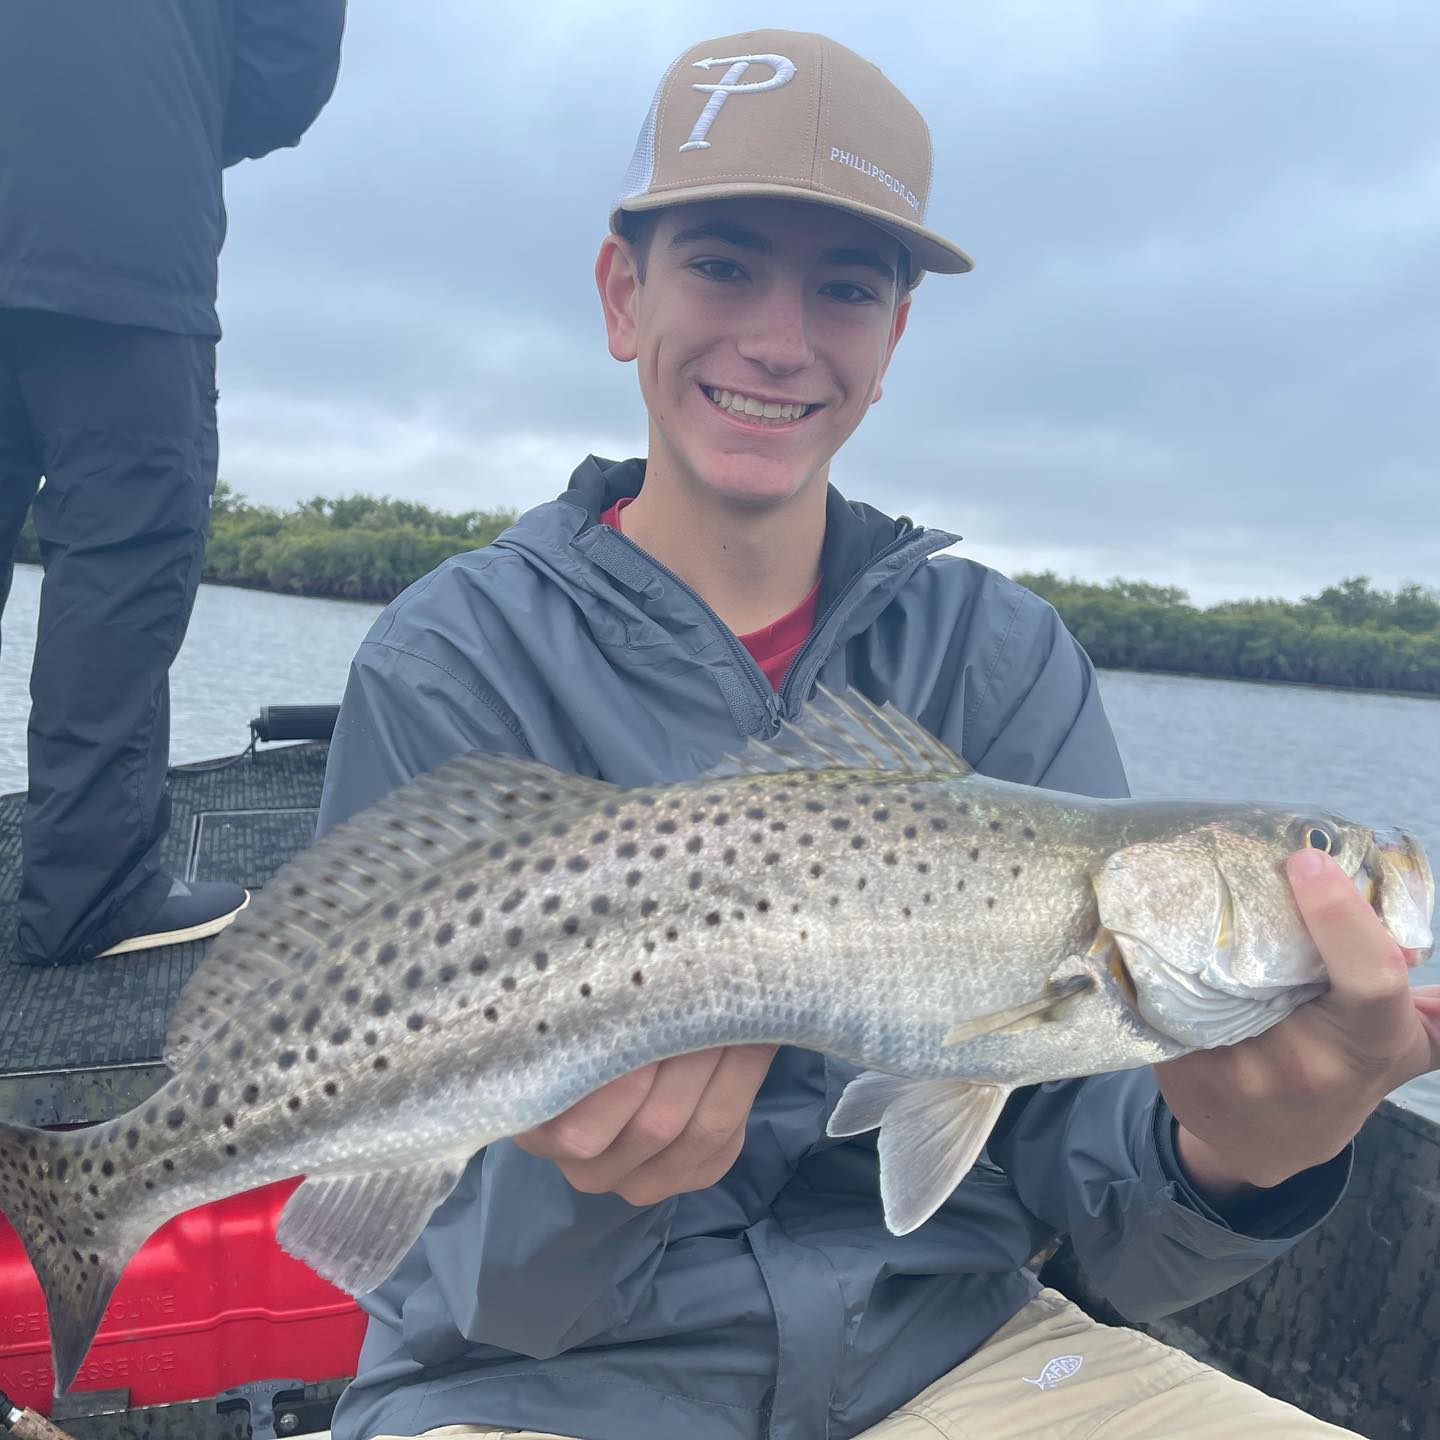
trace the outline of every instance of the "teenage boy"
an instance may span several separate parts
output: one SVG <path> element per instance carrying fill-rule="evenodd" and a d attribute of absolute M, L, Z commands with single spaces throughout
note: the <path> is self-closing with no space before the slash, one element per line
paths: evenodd
<path fill-rule="evenodd" d="M 751 1045 L 677 1057 L 610 1084 L 536 1132 L 482 1152 L 397 1271 L 364 1302 L 372 1317 L 356 1380 L 336 1411 L 337 1438 L 519 1432 L 613 1440 L 807 1440 L 831 1437 L 1343 1435 L 1132 1332 L 1101 1327 L 1033 1280 L 1024 1261 L 1063 1230 L 1104 1292 L 1131 1317 L 1156 1316 L 1226 1288 L 1287 1249 L 1336 1203 L 1350 1167 L 1348 1139 L 1388 1086 L 1434 1063 L 1434 1042 L 1405 993 L 1405 961 L 1348 883 L 1325 865 L 1295 885 L 1337 982 L 1334 992 L 1254 1042 L 1168 1067 L 1045 1086 L 1014 1098 L 980 1163 L 932 1221 L 897 1239 L 882 1224 L 873 1138 L 827 1140 L 824 1121 L 853 1070 L 811 1052 Z M 584 460 L 560 499 L 531 511 L 491 546 L 446 562 L 387 609 L 356 656 L 332 750 L 320 826 L 327 829 L 398 784 L 470 748 L 518 754 L 627 786 L 689 778 L 802 707 L 817 682 L 896 703 L 989 775 L 1092 795 L 1125 794 L 1124 775 L 1087 659 L 1045 603 L 990 570 L 940 552 L 956 539 L 845 501 L 827 482 L 830 460 L 877 399 L 922 271 L 965 272 L 971 261 L 923 222 L 931 155 L 924 121 L 876 68 L 825 37 L 765 30 L 701 43 L 662 79 L 595 269 L 612 356 L 636 363 L 650 425 L 647 461 Z M 1303 1084 L 1286 1067 L 1304 1055 Z"/>

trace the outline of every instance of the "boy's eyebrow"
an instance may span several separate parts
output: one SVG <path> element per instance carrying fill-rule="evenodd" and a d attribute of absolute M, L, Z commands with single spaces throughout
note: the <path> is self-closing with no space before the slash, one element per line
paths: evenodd
<path fill-rule="evenodd" d="M 767 255 L 774 252 L 774 244 L 763 235 L 724 220 L 713 220 L 678 232 L 671 238 L 668 249 L 675 250 L 700 240 L 719 240 L 740 249 Z M 830 265 L 863 267 L 879 273 L 893 285 L 897 282 L 895 268 L 873 249 L 854 247 L 841 247 L 828 250 L 822 255 L 822 262 Z"/>

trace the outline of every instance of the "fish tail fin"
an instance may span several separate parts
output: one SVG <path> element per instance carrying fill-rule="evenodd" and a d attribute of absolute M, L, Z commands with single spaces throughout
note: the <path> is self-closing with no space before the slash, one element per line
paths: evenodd
<path fill-rule="evenodd" d="M 125 1265 L 145 1237 L 107 1213 L 105 1200 L 91 1195 L 80 1165 L 87 1144 L 81 1133 L 38 1130 L 0 1120 L 0 1208 L 20 1237 L 41 1286 L 49 1320 L 56 1395 L 71 1385 L 90 1346 Z"/>

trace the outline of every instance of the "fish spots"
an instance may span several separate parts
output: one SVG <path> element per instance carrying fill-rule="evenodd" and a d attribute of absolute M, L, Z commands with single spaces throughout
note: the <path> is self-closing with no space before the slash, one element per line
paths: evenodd
<path fill-rule="evenodd" d="M 400 907 L 398 903 L 392 900 L 383 905 L 380 912 L 383 919 L 390 921 L 397 919 L 399 915 Z"/>
<path fill-rule="evenodd" d="M 387 992 L 381 992 L 374 997 L 370 1007 L 371 1013 L 377 1017 L 382 1017 L 390 1013 L 393 1008 L 393 999 Z"/>
<path fill-rule="evenodd" d="M 822 877 L 824 873 L 824 867 L 819 862 L 815 862 L 809 868 L 808 872 L 811 877 L 817 879 Z"/>
<path fill-rule="evenodd" d="M 830 824 L 831 829 L 838 832 L 842 832 L 847 830 L 851 827 L 851 822 L 849 818 L 844 816 L 838 816 L 831 819 Z"/>
<path fill-rule="evenodd" d="M 126 1130 L 124 1140 L 128 1149 L 135 1149 L 138 1145 L 140 1138 L 140 1133 L 137 1128 L 133 1127 Z"/>
<path fill-rule="evenodd" d="M 652 859 L 658 861 L 663 859 L 667 853 L 667 847 L 662 844 L 655 844 L 649 852 Z"/>
<path fill-rule="evenodd" d="M 542 1035 L 548 1033 L 549 1027 L 548 1023 L 544 1020 L 538 1020 L 535 1025 L 536 1032 Z"/>
<path fill-rule="evenodd" d="M 169 1129 L 178 1129 L 185 1123 L 186 1113 L 183 1107 L 177 1106 L 168 1111 L 165 1116 L 165 1123 Z"/>
<path fill-rule="evenodd" d="M 632 831 L 636 828 L 637 822 L 634 817 L 627 816 L 621 819 L 619 823 L 619 829 L 624 832 L 628 832 Z"/>
<path fill-rule="evenodd" d="M 642 986 L 645 982 L 645 977 L 639 968 L 632 972 L 631 979 L 632 984 L 636 986 Z"/>
<path fill-rule="evenodd" d="M 618 858 L 627 860 L 635 857 L 638 853 L 638 845 L 632 841 L 626 841 L 618 847 L 616 853 Z"/>
<path fill-rule="evenodd" d="M 735 863 L 738 852 L 733 846 L 726 848 L 722 853 L 722 862 L 727 865 Z"/>
<path fill-rule="evenodd" d="M 809 799 L 804 804 L 804 808 L 808 813 L 815 814 L 823 813 L 825 809 L 824 804 L 815 799 Z"/>
<path fill-rule="evenodd" d="M 996 899 L 993 895 L 986 898 L 986 905 L 987 909 L 993 909 L 996 903 Z"/>
<path fill-rule="evenodd" d="M 692 855 L 697 854 L 703 849 L 704 842 L 703 837 L 697 835 L 692 835 L 686 842 L 685 848 L 687 853 Z"/>
<path fill-rule="evenodd" d="M 302 1028 L 306 1034 L 312 1034 L 317 1027 L 322 1017 L 322 1012 L 320 1006 L 311 1006 L 306 1012 L 302 1020 Z"/>
<path fill-rule="evenodd" d="M 298 1111 L 301 1107 L 302 1102 L 300 1096 L 293 1095 L 287 1099 L 286 1106 L 292 1112 Z"/>
<path fill-rule="evenodd" d="M 578 932 L 581 922 L 578 916 L 572 915 L 566 917 L 562 922 L 561 927 L 562 933 L 568 936 L 572 936 Z"/>
<path fill-rule="evenodd" d="M 524 937 L 524 930 L 520 927 L 512 927 L 505 932 L 505 940 L 507 945 L 511 948 L 518 948 L 523 941 Z"/>
<path fill-rule="evenodd" d="M 305 1000 L 307 992 L 307 986 L 302 982 L 293 986 L 290 993 L 292 1002 L 300 1003 Z"/>
<path fill-rule="evenodd" d="M 998 819 L 993 819 L 989 821 L 988 828 L 993 832 L 998 833 L 1002 828 L 1002 822 Z"/>
<path fill-rule="evenodd" d="M 768 851 L 763 858 L 763 863 L 768 866 L 779 864 L 781 857 L 780 853 L 776 851 Z"/>
<path fill-rule="evenodd" d="M 797 838 L 797 843 L 802 847 L 809 847 L 813 845 L 814 841 L 813 833 L 809 832 L 803 832 Z"/>
<path fill-rule="evenodd" d="M 492 1022 L 498 1021 L 499 1016 L 497 1008 L 494 1005 L 485 1007 L 482 1013 L 486 1020 Z"/>
<path fill-rule="evenodd" d="M 447 921 L 437 928 L 434 934 L 433 939 L 435 945 L 442 948 L 450 943 L 454 935 L 454 926 Z"/>
<path fill-rule="evenodd" d="M 393 963 L 398 957 L 398 948 L 394 943 L 386 942 L 378 950 L 375 957 L 376 963 L 381 966 L 387 966 Z"/>
<path fill-rule="evenodd" d="M 236 1118 L 233 1112 L 226 1112 L 222 1118 L 222 1125 L 229 1130 L 234 1130 L 236 1123 Z"/>
<path fill-rule="evenodd" d="M 406 1022 L 407 1028 L 413 1032 L 419 1032 L 424 1028 L 427 1022 L 424 1016 L 417 1012 L 409 1015 Z"/>
<path fill-rule="evenodd" d="M 668 835 L 674 834 L 678 827 L 676 821 L 667 818 L 658 822 L 655 828 L 658 833 Z"/>
<path fill-rule="evenodd" d="M 879 806 L 872 811 L 872 819 L 878 822 L 882 823 L 886 821 L 890 818 L 890 812 L 888 808 L 884 806 Z"/>
<path fill-rule="evenodd" d="M 479 954 L 471 957 L 466 967 L 471 975 L 478 975 L 486 973 L 490 966 L 490 961 L 487 955 Z"/>
<path fill-rule="evenodd" d="M 338 1085 L 334 1080 L 325 1082 L 323 1087 L 323 1092 L 327 1097 L 334 1098 L 338 1093 Z"/>
<path fill-rule="evenodd" d="M 932 817 L 929 823 L 932 830 L 938 832 L 942 832 L 948 829 L 949 823 L 945 818 L 937 816 L 938 817 Z"/>
<path fill-rule="evenodd" d="M 278 1036 L 282 1036 L 288 1031 L 289 1023 L 287 1016 L 277 1014 L 272 1016 L 268 1023 L 269 1031 Z"/>
<path fill-rule="evenodd" d="M 973 846 L 969 849 L 968 855 L 971 862 L 978 862 L 981 852 L 979 847 Z"/>
<path fill-rule="evenodd" d="M 223 1151 L 227 1157 L 233 1158 L 239 1154 L 238 1147 L 232 1142 L 226 1142 L 223 1147 Z"/>
<path fill-rule="evenodd" d="M 883 853 L 882 859 L 884 864 L 888 866 L 895 866 L 898 862 L 898 855 L 896 851 L 892 850 L 888 850 Z"/>
<path fill-rule="evenodd" d="M 607 913 L 610 908 L 610 903 L 608 897 L 601 895 L 594 896 L 590 903 L 590 908 L 593 913 L 599 915 Z"/>
<path fill-rule="evenodd" d="M 857 891 L 863 891 L 866 889 L 868 882 L 867 877 L 863 875 L 857 878 L 856 885 Z"/>
<path fill-rule="evenodd" d="M 201 1108 L 211 1108 L 215 1106 L 219 1097 L 219 1084 L 211 1083 L 204 1088 L 201 1097 Z"/>
<path fill-rule="evenodd" d="M 513 992 L 517 986 L 517 982 L 514 976 L 508 974 L 501 978 L 501 988 L 508 992 Z"/>
<path fill-rule="evenodd" d="M 1022 872 L 1022 867 L 1018 864 L 1013 864 L 1011 867 L 1012 878 L 1016 878 L 1018 879 Z"/>
<path fill-rule="evenodd" d="M 537 971 L 542 971 L 546 969 L 548 965 L 548 953 L 542 950 L 537 950 L 532 957 L 532 963 Z"/>
<path fill-rule="evenodd" d="M 285 1050 L 278 1055 L 276 1062 L 279 1069 L 283 1071 L 292 1068 L 297 1062 L 299 1058 L 298 1052 L 294 1050 Z"/>
<path fill-rule="evenodd" d="M 678 939 L 678 929 L 673 926 L 667 928 L 664 934 L 664 938 L 668 941 L 672 942 Z"/>
<path fill-rule="evenodd" d="M 867 844 L 866 838 L 862 835 L 856 834 L 850 838 L 850 848 L 857 851 L 865 848 Z"/>
<path fill-rule="evenodd" d="M 640 914 L 643 918 L 647 918 L 658 909 L 658 901 L 653 898 L 646 898 L 642 900 L 640 907 Z"/>
<path fill-rule="evenodd" d="M 423 967 L 418 964 L 414 964 L 408 968 L 402 977 L 402 982 L 407 989 L 412 990 L 418 989 L 424 983 L 425 973 Z"/>
<path fill-rule="evenodd" d="M 765 820 L 767 812 L 763 807 L 755 806 L 746 809 L 744 813 L 746 819 L 756 822 Z"/>
<path fill-rule="evenodd" d="M 499 908 L 502 913 L 511 913 L 521 905 L 526 898 L 527 892 L 523 889 L 516 888 L 509 892 L 501 902 Z"/>
<path fill-rule="evenodd" d="M 543 875 L 551 873 L 555 869 L 556 862 L 554 856 L 542 856 L 536 861 L 535 868 L 537 873 Z"/>
<path fill-rule="evenodd" d="M 771 902 L 766 898 L 756 899 L 755 908 L 758 913 L 763 914 L 768 913 L 771 907 Z"/>
<path fill-rule="evenodd" d="M 378 1072 L 383 1072 L 388 1069 L 389 1065 L 388 1057 L 380 1055 L 373 1058 L 371 1065 L 373 1071 Z"/>
<path fill-rule="evenodd" d="M 719 925 L 721 921 L 721 917 L 719 911 L 710 911 L 705 916 L 705 924 L 710 927 L 715 927 Z"/>
<path fill-rule="evenodd" d="M 477 883 L 473 881 L 466 881 L 459 886 L 454 893 L 455 900 L 463 903 L 471 899 L 477 893 L 479 888 Z"/>
<path fill-rule="evenodd" d="M 243 1040 L 238 1038 L 232 1042 L 227 1051 L 227 1055 L 230 1060 L 235 1061 L 242 1059 L 245 1053 L 245 1044 Z"/>
<path fill-rule="evenodd" d="M 687 879 L 688 888 L 693 892 L 700 890 L 703 886 L 704 880 L 703 872 L 699 870 L 695 870 L 690 873 Z"/>
<path fill-rule="evenodd" d="M 643 872 L 637 869 L 631 869 L 626 873 L 625 882 L 628 888 L 637 888 L 643 879 Z"/>
<path fill-rule="evenodd" d="M 446 963 L 440 967 L 437 973 L 439 981 L 447 984 L 455 979 L 458 973 L 458 967 L 451 963 Z"/>
<path fill-rule="evenodd" d="M 903 829 L 902 833 L 905 839 L 910 840 L 917 838 L 918 834 L 918 828 L 913 824 L 907 824 Z"/>
<path fill-rule="evenodd" d="M 244 1102 L 248 1104 L 253 1104 L 258 1098 L 260 1093 L 259 1086 L 253 1082 L 244 1086 L 241 1093 L 241 1097 Z"/>
<path fill-rule="evenodd" d="M 352 985 L 346 988 L 342 995 L 342 999 L 348 1004 L 358 1004 L 361 997 L 361 992 L 360 987 Z"/>
<path fill-rule="evenodd" d="M 964 878 L 960 878 L 957 882 L 956 887 L 957 892 L 963 892 L 967 883 Z"/>
<path fill-rule="evenodd" d="M 590 863 L 586 857 L 577 854 L 566 861 L 566 869 L 572 873 L 579 874 L 588 870 Z"/>
<path fill-rule="evenodd" d="M 592 986 L 587 982 L 579 984 L 579 994 L 584 998 L 590 998 L 593 992 Z"/>
<path fill-rule="evenodd" d="M 604 845 L 610 838 L 610 830 L 602 828 L 594 832 L 590 838 L 591 845 Z"/>

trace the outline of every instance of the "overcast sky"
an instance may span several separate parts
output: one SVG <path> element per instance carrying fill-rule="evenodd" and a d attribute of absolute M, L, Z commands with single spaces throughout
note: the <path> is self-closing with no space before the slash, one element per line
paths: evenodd
<path fill-rule="evenodd" d="M 1185 586 L 1198 602 L 1255 594 L 1301 595 L 1348 574 L 1440 585 L 1440 4 L 1424 0 L 974 0 L 887 6 L 843 0 L 773 5 L 549 0 L 355 0 L 336 95 L 300 147 L 228 171 L 230 234 L 221 265 L 222 476 L 253 499 L 285 504 L 313 494 L 387 493 L 457 510 L 551 499 L 584 454 L 642 454 L 646 429 L 633 370 L 608 358 L 590 269 L 658 75 L 690 43 L 756 26 L 822 30 L 878 63 L 928 118 L 937 154 L 928 220 L 977 258 L 972 275 L 925 279 L 879 405 L 835 462 L 831 477 L 848 495 L 965 535 L 963 551 L 1007 571 L 1046 567 L 1099 580 L 1118 574 Z"/>

